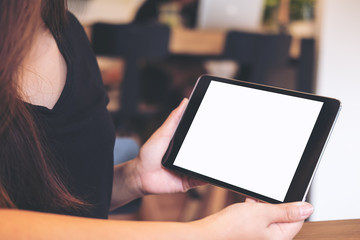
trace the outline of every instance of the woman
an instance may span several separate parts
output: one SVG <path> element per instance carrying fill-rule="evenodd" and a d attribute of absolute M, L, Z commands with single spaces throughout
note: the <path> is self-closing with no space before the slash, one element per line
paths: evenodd
<path fill-rule="evenodd" d="M 174 110 L 165 122 L 142 147 L 138 157 L 124 164 L 113 167 L 112 162 L 114 132 L 109 115 L 106 110 L 107 98 L 101 80 L 98 68 L 85 34 L 76 18 L 66 11 L 64 1 L 60 0 L 0 0 L 0 190 L 0 239 L 19 239 L 25 237 L 29 239 L 101 239 L 163 238 L 180 239 L 256 239 L 261 238 L 290 239 L 300 230 L 304 220 L 312 213 L 312 205 L 305 203 L 295 203 L 275 205 L 258 203 L 249 199 L 246 203 L 232 205 L 218 213 L 203 219 L 189 223 L 112 221 L 106 220 L 109 209 L 114 209 L 136 198 L 149 194 L 167 193 L 183 191 L 200 184 L 194 180 L 167 171 L 162 168 L 160 162 L 187 102 L 183 101 L 178 108 Z"/>

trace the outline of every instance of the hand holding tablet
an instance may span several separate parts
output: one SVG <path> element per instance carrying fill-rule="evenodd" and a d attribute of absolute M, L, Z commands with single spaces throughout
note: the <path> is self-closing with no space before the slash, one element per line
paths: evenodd
<path fill-rule="evenodd" d="M 207 182 L 230 189 L 260 200 L 273 203 L 288 202 L 304 200 L 323 150 L 340 108 L 340 102 L 335 99 L 244 82 L 204 75 L 200 77 L 194 89 L 187 107 L 163 159 L 163 165 L 167 168 L 195 177 Z"/>

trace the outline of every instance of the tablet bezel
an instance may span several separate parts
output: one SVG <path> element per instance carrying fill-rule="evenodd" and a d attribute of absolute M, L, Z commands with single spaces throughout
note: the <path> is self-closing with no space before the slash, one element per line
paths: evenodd
<path fill-rule="evenodd" d="M 322 102 L 323 105 L 302 156 L 283 202 L 304 201 L 308 190 L 314 175 L 329 136 L 336 120 L 341 104 L 339 100 L 331 98 L 295 91 L 280 88 L 257 84 L 231 79 L 226 79 L 208 75 L 203 75 L 198 80 L 190 97 L 189 102 L 175 133 L 163 158 L 162 163 L 164 167 L 175 171 L 179 173 L 188 175 L 210 183 L 266 202 L 275 203 L 281 203 L 281 201 L 256 193 L 240 187 L 232 185 L 204 175 L 173 165 L 174 162 L 199 107 L 211 81 L 216 81 L 245 87 L 298 97 Z"/>

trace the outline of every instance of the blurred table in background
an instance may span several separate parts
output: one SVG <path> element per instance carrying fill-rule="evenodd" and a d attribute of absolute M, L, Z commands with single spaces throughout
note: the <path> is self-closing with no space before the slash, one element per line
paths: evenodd
<path fill-rule="evenodd" d="M 169 47 L 170 52 L 174 54 L 204 55 L 220 55 L 223 51 L 224 46 L 226 38 L 226 32 L 222 31 L 214 31 L 194 30 L 182 28 L 171 28 L 171 33 Z"/>
<path fill-rule="evenodd" d="M 219 31 L 201 30 L 181 28 L 173 28 L 171 31 L 170 44 L 169 49 L 171 53 L 176 54 L 204 55 L 219 55 L 223 52 L 227 31 Z M 298 58 L 301 50 L 300 44 L 301 38 L 311 38 L 310 30 L 303 34 L 297 34 L 294 29 L 293 31 L 290 31 L 292 38 L 291 46 L 290 47 L 289 56 L 293 58 Z M 297 23 L 295 28 L 303 28 L 307 29 L 313 27 L 311 23 Z"/>

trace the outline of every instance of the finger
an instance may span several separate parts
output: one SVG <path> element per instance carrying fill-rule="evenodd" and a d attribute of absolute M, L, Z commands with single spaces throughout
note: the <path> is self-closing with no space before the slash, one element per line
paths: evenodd
<path fill-rule="evenodd" d="M 268 209 L 268 213 L 271 219 L 269 220 L 275 223 L 277 222 L 280 223 L 291 222 L 295 222 L 304 220 L 309 217 L 312 213 L 313 212 L 313 208 L 311 204 L 304 202 L 296 202 L 292 203 L 288 203 L 275 205 L 270 204 L 266 206 L 270 209 Z"/>
<path fill-rule="evenodd" d="M 245 202 L 250 203 L 257 203 L 257 200 L 256 200 L 252 198 L 247 197 L 245 200 Z"/>
<path fill-rule="evenodd" d="M 183 177 L 183 186 L 185 191 L 186 191 L 192 188 L 205 185 L 208 183 L 203 181 L 202 181 L 198 179 L 190 177 Z"/>
<path fill-rule="evenodd" d="M 272 231 L 271 235 L 278 235 L 279 231 L 283 234 L 282 238 L 280 239 L 293 239 L 296 235 L 301 229 L 303 225 L 304 222 L 302 221 L 297 221 L 299 222 L 285 223 L 279 223 L 273 224 L 269 226 L 269 230 Z"/>
<path fill-rule="evenodd" d="M 189 100 L 186 98 L 184 98 L 178 107 L 172 111 L 172 112 L 163 124 L 156 132 L 155 134 L 162 134 L 160 135 L 166 134 L 173 133 L 175 130 L 181 118 L 183 113 L 185 110 Z"/>

